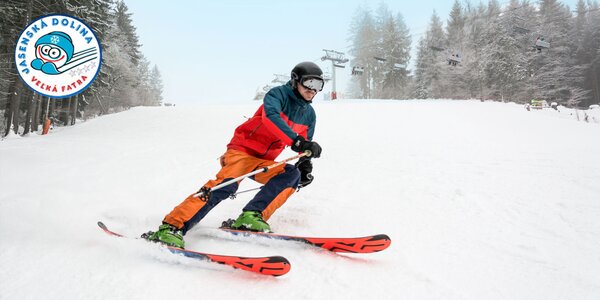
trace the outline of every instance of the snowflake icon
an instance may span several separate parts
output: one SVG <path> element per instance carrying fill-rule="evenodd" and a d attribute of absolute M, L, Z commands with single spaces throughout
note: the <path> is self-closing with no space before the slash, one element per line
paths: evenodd
<path fill-rule="evenodd" d="M 60 38 L 58 36 L 54 36 L 51 38 L 51 42 L 54 44 L 58 44 L 60 42 Z"/>

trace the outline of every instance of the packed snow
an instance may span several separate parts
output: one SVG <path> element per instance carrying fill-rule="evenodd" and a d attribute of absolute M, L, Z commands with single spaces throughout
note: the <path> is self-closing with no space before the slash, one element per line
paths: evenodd
<path fill-rule="evenodd" d="M 585 122 L 564 111 L 527 111 L 521 105 L 473 101 L 343 101 L 314 103 L 318 118 L 315 138 L 323 147 L 323 156 L 314 161 L 314 183 L 293 196 L 269 221 L 274 230 L 281 233 L 317 236 L 361 236 L 386 232 L 393 240 L 389 249 L 375 254 L 335 254 L 293 242 L 236 237 L 216 229 L 224 219 L 236 217 L 254 192 L 240 194 L 236 199 L 224 201 L 186 236 L 187 248 L 204 252 L 248 256 L 281 255 L 289 259 L 293 267 L 287 275 L 275 278 L 173 255 L 155 245 L 138 240 L 109 237 L 95 225 L 101 219 L 113 230 L 132 237 L 157 228 L 165 214 L 217 173 L 218 161 L 236 126 L 252 115 L 260 103 L 141 108 L 93 119 L 70 127 L 57 128 L 47 136 L 12 137 L 0 142 L 0 299 L 448 299 L 600 299 L 600 125 L 594 121 Z M 248 179 L 242 183 L 239 191 L 259 186 Z M 294 155 L 288 149 L 280 158 Z"/>

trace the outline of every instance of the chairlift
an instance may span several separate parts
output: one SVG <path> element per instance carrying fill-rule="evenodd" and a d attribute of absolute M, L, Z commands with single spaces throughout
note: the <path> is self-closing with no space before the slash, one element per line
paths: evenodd
<path fill-rule="evenodd" d="M 396 70 L 399 70 L 406 69 L 406 64 L 396 63 L 394 63 L 394 67 L 392 67 Z"/>
<path fill-rule="evenodd" d="M 521 34 L 526 34 L 530 32 L 530 30 L 526 27 L 525 22 L 525 20 L 519 17 L 515 17 L 513 21 L 513 26 L 512 28 L 514 32 Z"/>
<path fill-rule="evenodd" d="M 262 87 L 263 91 L 267 92 L 271 90 L 272 88 L 276 87 L 276 85 L 268 84 L 266 84 L 263 88 Z"/>
<path fill-rule="evenodd" d="M 345 68 L 345 65 L 333 63 L 333 66 L 336 67 L 341 68 Z"/>
<path fill-rule="evenodd" d="M 352 69 L 352 75 L 362 75 L 364 72 L 364 68 L 361 66 L 354 66 Z"/>
<path fill-rule="evenodd" d="M 289 75 L 287 74 L 272 74 L 276 77 L 271 81 L 271 83 L 275 83 L 284 84 L 288 82 L 289 80 Z"/>
<path fill-rule="evenodd" d="M 462 59 L 462 56 L 459 54 L 461 53 L 454 53 L 450 55 L 449 54 L 447 61 L 448 61 L 448 65 L 455 66 L 456 66 L 461 63 Z"/>
<path fill-rule="evenodd" d="M 446 50 L 442 45 L 438 43 L 434 43 L 430 42 L 429 44 L 429 48 L 433 50 L 438 52 L 442 52 L 442 51 Z"/>
<path fill-rule="evenodd" d="M 541 52 L 544 49 L 549 49 L 550 47 L 550 42 L 546 40 L 544 36 L 538 36 L 533 46 L 534 50 L 537 50 L 537 52 Z"/>
<path fill-rule="evenodd" d="M 383 57 L 379 56 L 374 56 L 373 58 L 379 62 L 383 62 L 387 61 L 387 59 Z"/>
<path fill-rule="evenodd" d="M 526 34 L 530 32 L 530 30 L 525 27 L 517 25 L 513 25 L 513 31 L 520 34 Z"/>
<path fill-rule="evenodd" d="M 266 92 L 258 90 L 257 91 L 255 97 L 254 96 L 253 100 L 263 100 L 266 94 Z"/>

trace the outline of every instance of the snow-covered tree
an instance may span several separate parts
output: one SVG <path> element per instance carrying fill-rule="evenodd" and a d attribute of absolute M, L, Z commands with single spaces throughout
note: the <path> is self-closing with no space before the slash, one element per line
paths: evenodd
<path fill-rule="evenodd" d="M 383 86 L 383 94 L 387 97 L 393 97 L 397 99 L 406 99 L 410 97 L 411 90 L 409 83 L 410 81 L 408 67 L 410 60 L 410 51 L 412 40 L 409 29 L 405 22 L 402 14 L 399 12 L 393 20 L 394 24 L 394 29 L 390 28 L 388 37 L 384 37 L 384 41 L 389 41 L 389 46 L 385 46 L 390 50 L 390 56 L 391 60 L 387 66 L 390 71 L 384 79 Z"/>
<path fill-rule="evenodd" d="M 151 101 L 148 105 L 158 106 L 162 104 L 163 100 L 163 86 L 162 77 L 157 65 L 152 68 L 149 79 L 149 85 L 151 93 Z"/>
<path fill-rule="evenodd" d="M 465 56 L 468 52 L 465 35 L 466 31 L 465 28 L 466 16 L 460 1 L 455 1 L 450 13 L 446 28 L 446 41 L 447 49 L 442 52 L 444 56 L 442 59 L 447 61 L 448 67 L 440 68 L 440 88 L 442 89 L 444 98 L 464 98 L 466 68 L 462 67 L 466 63 Z"/>
<path fill-rule="evenodd" d="M 360 94 L 355 96 L 359 98 L 368 99 L 372 97 L 372 81 L 373 75 L 377 66 L 374 57 L 377 55 L 378 39 L 375 21 L 369 9 L 365 8 L 359 7 L 356 12 L 351 25 L 350 34 L 351 47 L 349 54 L 353 56 L 351 63 L 352 66 L 361 68 L 364 70 L 362 74 L 355 77 L 354 81 L 359 87 Z"/>
<path fill-rule="evenodd" d="M 408 78 L 408 71 L 406 70 L 410 57 L 410 42 L 411 44 L 410 34 L 401 14 L 398 14 L 395 18 L 390 14 L 382 22 L 380 30 L 380 42 L 379 47 L 383 61 L 378 61 L 377 68 L 380 73 L 379 77 L 373 78 L 376 82 L 375 87 L 375 94 L 377 98 L 392 98 L 401 99 L 407 93 L 406 89 Z"/>
<path fill-rule="evenodd" d="M 487 42 L 482 36 L 487 24 L 486 19 L 486 7 L 481 3 L 475 7 L 467 3 L 465 10 L 465 38 L 463 48 L 463 59 L 461 63 L 463 68 L 462 75 L 462 87 L 464 88 L 463 95 L 466 98 L 483 98 L 484 90 L 484 69 L 481 57 L 484 54 L 483 49 Z"/>
<path fill-rule="evenodd" d="M 440 85 L 441 75 L 441 71 L 445 64 L 445 59 L 446 39 L 442 22 L 436 12 L 434 11 L 431 17 L 427 31 L 420 40 L 417 50 L 415 72 L 415 96 L 418 98 L 439 98 L 443 97 L 443 91 Z"/>
<path fill-rule="evenodd" d="M 501 100 L 511 100 L 513 96 L 519 88 L 522 81 L 527 78 L 527 63 L 523 56 L 519 55 L 522 50 L 519 46 L 519 42 L 511 33 L 511 28 L 506 28 L 506 15 L 491 18 L 487 21 L 489 25 L 483 33 L 483 37 L 488 41 L 482 49 L 481 59 L 485 77 L 484 81 L 486 85 L 492 92 L 496 99 Z"/>
<path fill-rule="evenodd" d="M 354 17 L 350 31 L 351 50 L 349 54 L 353 56 L 351 62 L 355 75 L 349 89 L 356 98 L 404 98 L 408 97 L 409 73 L 406 68 L 410 59 L 410 48 L 411 40 L 410 33 L 401 14 L 394 16 L 385 3 L 380 3 L 374 17 L 368 8 L 359 7 Z M 356 72 L 357 67 L 362 71 Z"/>
<path fill-rule="evenodd" d="M 119 29 L 119 31 L 122 36 L 120 41 L 123 47 L 130 59 L 133 64 L 137 66 L 140 60 L 142 55 L 141 53 L 139 39 L 136 32 L 136 28 L 133 24 L 133 22 L 131 18 L 131 14 L 126 4 L 122 1 L 118 1 L 116 5 L 115 12 L 115 24 Z"/>
<path fill-rule="evenodd" d="M 580 105 L 585 106 L 600 103 L 600 7 L 596 1 L 586 3 L 584 0 L 579 0 L 576 7 L 576 14 L 574 22 L 573 35 L 573 43 L 575 47 L 575 57 L 576 63 L 582 70 L 584 78 L 580 84 L 586 94 L 581 97 Z"/>
<path fill-rule="evenodd" d="M 535 89 L 534 95 L 539 98 L 560 103 L 574 105 L 581 101 L 580 97 L 584 94 L 579 86 L 583 78 L 583 70 L 577 65 L 573 54 L 575 49 L 570 36 L 572 34 L 573 22 L 571 13 L 567 7 L 555 0 L 541 0 L 538 14 L 538 20 L 540 25 L 536 27 L 536 33 L 541 37 L 550 42 L 550 47 L 546 50 L 537 51 L 537 55 L 532 56 L 531 62 L 532 66 L 532 77 L 530 78 L 531 84 Z"/>

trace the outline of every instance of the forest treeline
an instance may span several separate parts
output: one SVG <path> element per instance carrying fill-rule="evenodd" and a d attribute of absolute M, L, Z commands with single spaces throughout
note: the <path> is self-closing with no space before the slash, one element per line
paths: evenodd
<path fill-rule="evenodd" d="M 597 1 L 579 0 L 575 8 L 571 8 L 556 0 L 522 1 L 513 0 L 502 3 L 496 0 L 475 4 L 468 1 L 455 1 L 445 24 L 434 10 L 427 28 L 421 32 L 410 32 L 404 21 L 401 13 L 393 14 L 384 2 L 374 12 L 364 7 L 357 9 L 350 30 L 353 82 L 350 89 L 351 96 L 358 98 L 410 99 L 414 98 L 487 99 L 525 103 L 535 98 L 573 107 L 586 107 L 600 102 L 600 8 Z M 410 50 L 412 42 L 416 43 L 416 56 L 411 64 Z M 409 64 L 414 66 L 412 73 L 408 69 Z"/>
<path fill-rule="evenodd" d="M 352 20 L 349 39 L 353 79 L 348 90 L 353 98 L 412 99 L 416 98 L 487 99 L 525 103 L 535 98 L 572 107 L 586 107 L 600 102 L 600 6 L 596 0 L 579 0 L 575 8 L 571 8 L 556 0 L 525 1 L 513 0 L 502 2 L 491 0 L 486 3 L 456 0 L 445 22 L 436 12 L 432 13 L 428 27 L 412 33 L 400 12 L 393 13 L 385 3 L 380 3 L 375 11 L 364 7 L 358 8 Z M 162 81 L 159 69 L 148 61 L 141 52 L 141 46 L 127 6 L 119 0 L 5 0 L 0 3 L 0 129 L 0 135 L 6 135 L 12 130 L 16 135 L 38 130 L 42 121 L 47 117 L 53 120 L 55 125 L 73 125 L 76 119 L 120 111 L 139 105 L 160 105 L 162 101 Z M 68 14 L 82 19 L 93 29 L 101 43 L 103 54 L 103 61 L 100 73 L 94 83 L 83 93 L 67 99 L 51 100 L 33 92 L 23 84 L 16 72 L 14 53 L 18 36 L 31 21 L 48 14 Z M 416 57 L 411 57 L 411 47 L 416 47 Z"/>

